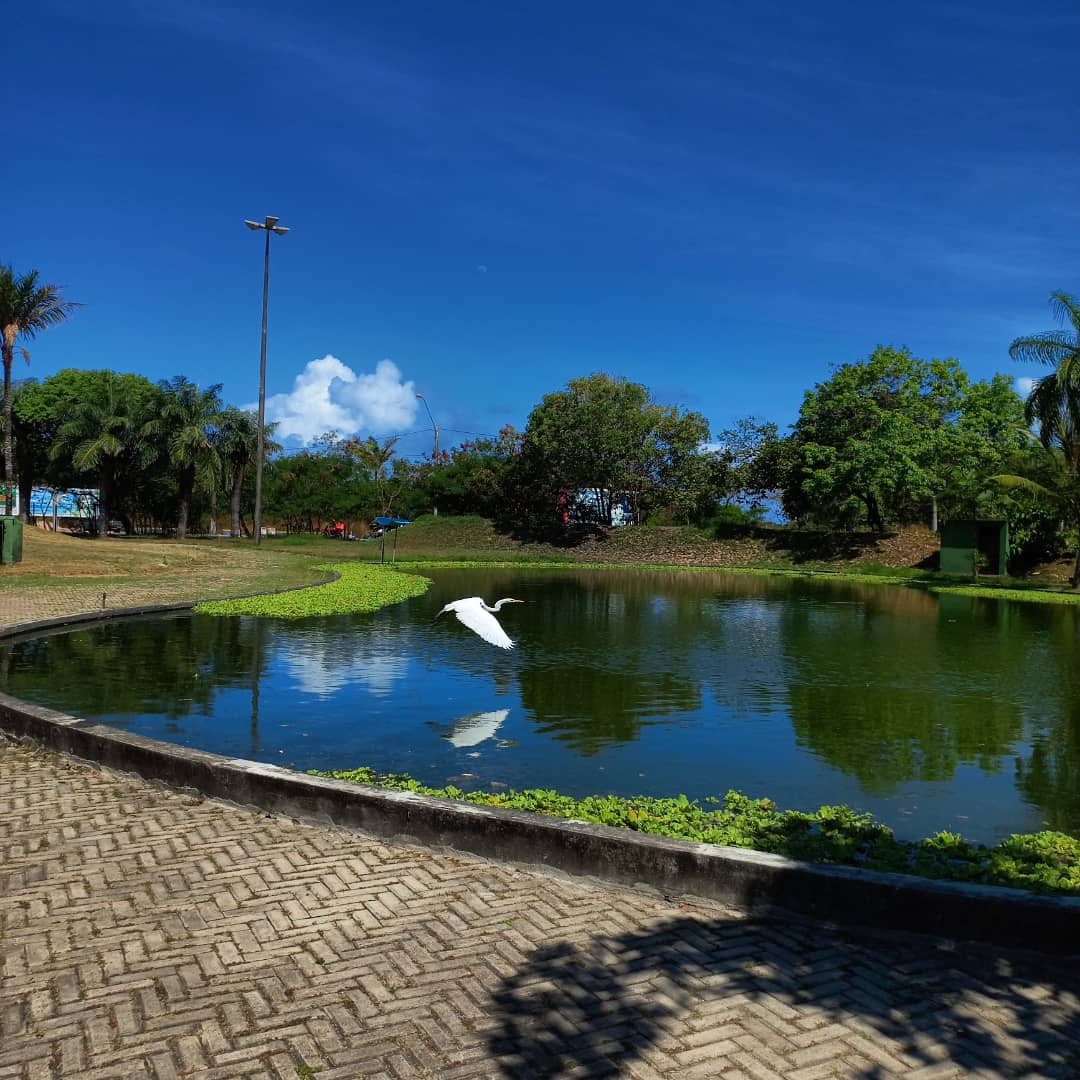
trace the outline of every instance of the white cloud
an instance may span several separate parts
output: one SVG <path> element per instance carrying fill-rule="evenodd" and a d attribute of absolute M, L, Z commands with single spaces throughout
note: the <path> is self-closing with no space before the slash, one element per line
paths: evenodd
<path fill-rule="evenodd" d="M 331 429 L 346 437 L 360 432 L 385 433 L 398 431 L 411 426 L 418 408 L 413 381 L 403 381 L 401 372 L 395 363 L 388 359 L 381 360 L 372 373 L 359 374 L 336 357 L 329 355 L 310 361 L 297 376 L 289 393 L 273 395 L 266 400 L 266 418 L 277 423 L 276 437 L 280 440 L 298 439 L 306 443 Z"/>
<path fill-rule="evenodd" d="M 1030 394 L 1036 380 L 1030 377 L 1018 377 L 1014 379 L 1014 387 L 1017 393 L 1025 398 Z"/>

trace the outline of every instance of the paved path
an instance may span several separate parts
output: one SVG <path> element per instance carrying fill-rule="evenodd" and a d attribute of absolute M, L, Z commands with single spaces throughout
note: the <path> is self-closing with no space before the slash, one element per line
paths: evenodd
<path fill-rule="evenodd" d="M 955 948 L 912 937 L 853 934 L 789 918 L 773 921 L 572 883 L 469 860 L 384 846 L 349 833 L 222 806 L 0 740 L 0 1080 L 69 1076 L 85 1078 L 204 1078 L 635 1077 L 816 1080 L 823 1077 L 1080 1076 L 1080 978 L 1043 959 Z"/>

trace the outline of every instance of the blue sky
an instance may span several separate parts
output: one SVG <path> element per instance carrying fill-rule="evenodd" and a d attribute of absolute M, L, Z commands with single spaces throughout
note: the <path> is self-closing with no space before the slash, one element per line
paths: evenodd
<path fill-rule="evenodd" d="M 269 409 L 299 436 L 333 426 L 363 435 L 420 431 L 399 444 L 409 455 L 430 448 L 430 423 L 414 393 L 423 392 L 447 444 L 512 423 L 520 428 L 539 398 L 575 377 L 602 370 L 647 384 L 658 400 L 704 412 L 716 432 L 747 413 L 790 424 L 805 391 L 835 364 L 866 357 L 878 343 L 909 346 L 918 356 L 956 356 L 973 376 L 1032 374 L 1007 358 L 1011 338 L 1053 326 L 1046 302 L 1052 289 L 1080 292 L 1080 178 L 1074 48 L 1080 16 L 1068 3 L 1016 3 L 566 2 L 214 3 L 201 0 L 39 0 L 6 20 L 5 82 L 22 122 L 6 125 L 4 187 L 9 193 L 0 260 L 40 271 L 86 307 L 33 344 L 31 374 L 42 378 L 68 365 L 223 383 L 226 401 L 247 405 L 257 398 L 262 242 L 241 221 L 274 213 L 293 231 L 273 244 L 268 370 Z"/>

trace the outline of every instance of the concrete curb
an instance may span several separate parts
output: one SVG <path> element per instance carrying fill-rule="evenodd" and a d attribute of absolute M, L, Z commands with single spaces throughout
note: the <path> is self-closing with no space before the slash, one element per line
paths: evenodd
<path fill-rule="evenodd" d="M 79 623 L 104 621 L 116 618 L 125 618 L 163 614 L 175 611 L 190 610 L 203 601 L 182 601 L 170 603 L 123 607 L 76 613 L 44 619 L 18 623 L 0 629 L 0 643 L 9 640 L 39 636 L 54 630 L 59 630 Z"/>
<path fill-rule="evenodd" d="M 1080 899 L 1048 897 L 998 887 L 934 881 L 910 876 L 801 862 L 772 854 L 650 836 L 618 829 L 309 776 L 276 766 L 184 748 L 43 708 L 0 694 L 0 731 L 103 766 L 263 811 L 357 830 L 378 839 L 457 852 L 675 896 L 700 897 L 749 910 L 786 909 L 832 922 L 918 932 L 1066 955 L 1080 954 Z M 38 624 L 39 631 L 102 616 L 96 614 Z M 125 609 L 124 615 L 145 615 L 163 608 Z M 17 632 L 0 634 L 0 640 L 27 633 L 24 623 Z M 192 605 L 170 605 L 168 611 Z"/>

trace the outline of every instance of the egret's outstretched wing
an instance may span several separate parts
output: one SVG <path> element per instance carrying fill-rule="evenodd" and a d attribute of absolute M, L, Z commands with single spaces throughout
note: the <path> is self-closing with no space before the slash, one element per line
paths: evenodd
<path fill-rule="evenodd" d="M 474 605 L 459 601 L 453 608 L 457 618 L 466 626 L 492 645 L 505 649 L 512 649 L 514 644 L 493 615 L 482 608 L 478 603 Z"/>

